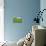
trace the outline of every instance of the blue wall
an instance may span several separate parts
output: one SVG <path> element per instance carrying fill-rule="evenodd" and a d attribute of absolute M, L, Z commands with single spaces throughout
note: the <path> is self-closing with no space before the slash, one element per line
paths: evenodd
<path fill-rule="evenodd" d="M 6 0 L 5 3 L 6 1 L 5 6 L 5 15 L 4 13 L 5 17 L 5 24 L 4 22 L 5 26 L 5 40 L 12 41 L 17 41 L 21 38 L 25 36 L 31 29 L 34 17 L 36 17 L 36 16 L 35 12 L 38 11 L 39 11 L 40 7 L 40 0 Z M 22 17 L 24 21 L 22 22 L 24 23 L 15 23 L 15 25 L 12 21 L 12 17 L 14 16 L 18 17 Z"/>

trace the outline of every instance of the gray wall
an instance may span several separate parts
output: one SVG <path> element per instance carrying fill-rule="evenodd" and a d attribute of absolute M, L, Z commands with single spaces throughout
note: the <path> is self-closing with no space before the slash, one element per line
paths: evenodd
<path fill-rule="evenodd" d="M 5 22 L 4 24 L 6 25 L 4 25 L 5 27 L 4 31 L 5 29 L 5 40 L 10 41 L 17 41 L 21 38 L 25 36 L 29 31 L 31 31 L 32 26 L 34 17 L 38 16 L 35 14 L 35 13 L 39 11 L 40 7 L 40 0 L 6 0 L 5 3 L 5 15 L 4 13 L 5 17 L 4 15 L 5 19 L 4 18 Z M 24 19 L 23 23 L 15 23 L 15 25 L 12 21 L 12 16 L 21 17 Z"/>
<path fill-rule="evenodd" d="M 46 9 L 46 0 L 40 0 L 40 10 L 43 11 L 41 10 Z M 40 25 L 46 26 L 46 11 L 44 11 L 42 16 L 43 18 L 43 23 L 41 20 Z"/>

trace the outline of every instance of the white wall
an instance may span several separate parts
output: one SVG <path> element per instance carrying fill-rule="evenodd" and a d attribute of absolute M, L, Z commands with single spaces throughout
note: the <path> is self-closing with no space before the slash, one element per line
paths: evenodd
<path fill-rule="evenodd" d="M 0 42 L 4 41 L 4 0 L 0 0 Z"/>

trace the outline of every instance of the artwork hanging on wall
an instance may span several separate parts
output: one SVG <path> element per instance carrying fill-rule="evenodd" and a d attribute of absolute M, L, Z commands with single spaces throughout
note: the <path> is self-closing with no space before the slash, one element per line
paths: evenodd
<path fill-rule="evenodd" d="M 13 23 L 22 23 L 22 21 L 23 21 L 21 17 L 13 17 Z"/>

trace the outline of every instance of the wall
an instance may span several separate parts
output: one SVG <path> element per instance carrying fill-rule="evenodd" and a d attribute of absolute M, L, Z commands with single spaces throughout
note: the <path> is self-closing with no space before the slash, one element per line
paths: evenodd
<path fill-rule="evenodd" d="M 4 10 L 5 14 L 4 15 L 5 19 L 4 17 L 5 23 L 4 22 L 5 26 L 4 24 L 5 28 L 4 30 L 5 30 L 4 34 L 5 32 L 5 40 L 10 41 L 17 41 L 21 38 L 25 36 L 29 31 L 31 31 L 33 20 L 35 16 L 36 18 L 36 14 L 35 13 L 39 11 L 40 7 L 40 0 L 5 0 L 5 8 L 4 6 L 5 10 L 4 8 L 5 12 Z M 12 16 L 21 17 L 22 17 L 24 21 L 22 22 L 24 23 L 15 23 L 15 25 L 12 21 Z"/>
<path fill-rule="evenodd" d="M 4 0 L 0 0 L 0 42 L 4 41 Z"/>
<path fill-rule="evenodd" d="M 44 9 L 46 9 L 46 4 L 46 0 L 40 0 L 40 7 L 41 11 Z M 43 16 L 43 23 L 41 20 L 40 25 L 46 26 L 46 10 L 43 12 L 42 18 Z"/>

